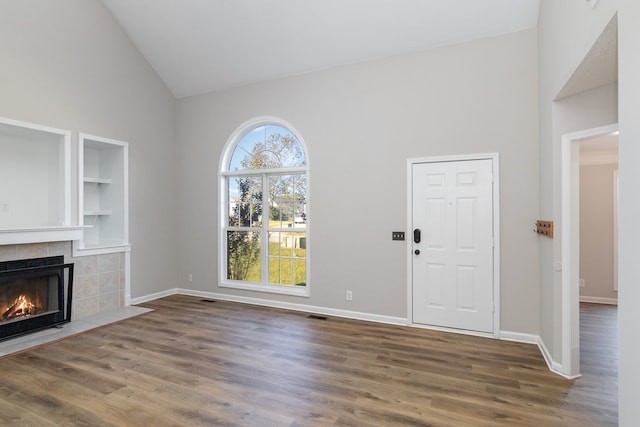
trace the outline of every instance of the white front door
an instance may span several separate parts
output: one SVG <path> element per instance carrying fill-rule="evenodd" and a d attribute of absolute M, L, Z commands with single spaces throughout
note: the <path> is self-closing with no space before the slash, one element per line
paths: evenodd
<path fill-rule="evenodd" d="M 413 274 L 412 280 L 413 316 L 414 323 L 473 331 L 494 333 L 494 302 L 493 161 L 488 159 L 412 164 L 412 234 L 408 237 L 412 240 Z"/>

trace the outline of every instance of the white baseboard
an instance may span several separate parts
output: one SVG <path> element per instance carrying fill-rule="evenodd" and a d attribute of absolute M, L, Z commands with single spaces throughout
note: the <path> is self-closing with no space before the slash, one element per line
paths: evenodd
<path fill-rule="evenodd" d="M 561 365 L 554 361 L 549 351 L 541 337 L 538 337 L 537 344 L 540 350 L 549 369 L 553 371 L 559 371 L 562 367 Z"/>
<path fill-rule="evenodd" d="M 550 371 L 567 379 L 574 379 L 579 377 L 581 375 L 573 376 L 569 376 L 563 373 L 563 369 L 562 365 L 554 360 L 541 337 L 537 335 L 506 331 L 500 331 L 500 339 L 509 341 L 533 344 L 537 345 Z"/>
<path fill-rule="evenodd" d="M 269 300 L 257 298 L 186 289 L 182 288 L 175 288 L 164 291 L 132 299 L 131 304 L 138 304 L 176 294 L 243 303 L 324 315 L 396 325 L 407 326 L 409 322 L 404 318 L 323 307 Z M 536 335 L 506 331 L 500 331 L 499 339 L 509 341 L 533 344 L 538 346 L 549 369 L 553 372 L 566 378 L 572 379 L 577 377 L 570 377 L 562 373 L 562 365 L 554 361 L 541 338 Z"/>
<path fill-rule="evenodd" d="M 522 343 L 535 344 L 537 345 L 539 342 L 539 336 L 535 335 L 515 332 L 505 331 L 500 331 L 500 339 L 503 340 Z"/>
<path fill-rule="evenodd" d="M 538 347 L 539 347 L 547 365 L 550 371 L 554 373 L 567 379 L 574 379 L 579 378 L 582 374 L 574 375 L 568 375 L 563 372 L 563 365 L 555 361 L 554 361 L 543 340 L 540 337 L 538 340 Z"/>
<path fill-rule="evenodd" d="M 141 297 L 133 298 L 131 300 L 131 305 L 134 305 L 143 303 L 168 296 L 173 295 L 178 293 L 178 288 L 172 289 L 147 295 Z"/>
<path fill-rule="evenodd" d="M 180 288 L 173 289 L 132 299 L 132 304 L 138 304 L 176 294 L 192 296 L 257 305 L 325 315 L 381 323 L 406 326 L 407 322 L 406 318 L 389 316 L 323 307 L 277 301 L 248 297 L 224 294 Z"/>
<path fill-rule="evenodd" d="M 580 296 L 579 300 L 580 302 L 591 303 L 603 304 L 610 305 L 618 305 L 618 300 L 615 298 L 593 297 L 589 296 Z"/>

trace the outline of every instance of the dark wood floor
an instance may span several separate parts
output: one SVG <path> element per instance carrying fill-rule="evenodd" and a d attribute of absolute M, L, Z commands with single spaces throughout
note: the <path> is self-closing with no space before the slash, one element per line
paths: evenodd
<path fill-rule="evenodd" d="M 204 302 L 195 297 L 173 296 L 145 304 L 156 311 L 71 338 L 0 359 L 0 424 L 28 426 L 330 426 L 496 426 L 596 426 L 617 425 L 615 342 L 606 328 L 612 326 L 611 316 L 585 312 L 582 322 L 591 324 L 590 332 L 583 335 L 585 376 L 572 382 L 549 372 L 536 346 L 405 327 L 393 326 L 335 318 L 325 320 L 309 319 L 306 314 L 226 302 Z"/>
<path fill-rule="evenodd" d="M 618 379 L 617 306 L 585 303 L 580 303 L 580 331 L 581 367 L 582 378 L 578 380 L 572 390 L 571 398 L 582 400 L 589 405 L 593 402 L 593 409 L 601 411 L 613 426 L 617 424 L 618 390 Z"/>

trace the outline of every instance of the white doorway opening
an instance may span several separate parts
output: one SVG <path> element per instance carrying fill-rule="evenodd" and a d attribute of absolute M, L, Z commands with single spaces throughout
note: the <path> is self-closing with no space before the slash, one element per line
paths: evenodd
<path fill-rule="evenodd" d="M 562 198 L 561 207 L 562 215 L 561 228 L 562 250 L 562 357 L 560 373 L 570 378 L 580 377 L 579 308 L 579 262 L 579 180 L 580 158 L 580 143 L 585 140 L 618 132 L 618 125 L 614 124 L 563 135 L 561 144 L 562 158 Z"/>

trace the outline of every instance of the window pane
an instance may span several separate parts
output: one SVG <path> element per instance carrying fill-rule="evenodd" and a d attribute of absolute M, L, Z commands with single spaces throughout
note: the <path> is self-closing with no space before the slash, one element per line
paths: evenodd
<path fill-rule="evenodd" d="M 234 226 L 239 224 L 239 193 L 237 179 L 233 178 L 229 178 L 227 181 L 227 185 L 228 193 L 227 199 L 228 225 Z"/>
<path fill-rule="evenodd" d="M 260 227 L 262 224 L 262 181 L 261 177 L 250 176 L 248 177 L 233 177 L 228 179 L 228 199 L 229 225 L 243 227 Z"/>
<path fill-rule="evenodd" d="M 291 227 L 294 221 L 293 198 L 293 183 L 290 176 L 271 176 L 269 184 L 270 194 L 270 227 Z"/>
<path fill-rule="evenodd" d="M 270 221 L 269 226 L 273 228 L 288 227 L 301 228 L 305 228 L 307 219 L 306 198 L 306 176 L 302 174 L 293 175 L 271 176 L 269 183 L 270 194 L 269 198 L 270 208 Z"/>
<path fill-rule="evenodd" d="M 295 233 L 289 233 L 289 242 L 293 242 L 293 256 L 296 258 L 306 258 L 306 232 L 297 232 Z"/>
<path fill-rule="evenodd" d="M 292 285 L 292 260 L 289 258 L 270 258 L 269 263 L 269 268 L 270 282 L 271 284 Z"/>
<path fill-rule="evenodd" d="M 293 133 L 284 127 L 275 125 L 265 125 L 255 128 L 244 135 L 236 145 L 229 164 L 229 170 L 266 169 L 305 166 L 305 159 L 303 147 Z"/>
<path fill-rule="evenodd" d="M 294 286 L 306 286 L 306 260 L 300 260 L 296 259 L 294 262 Z"/>
<path fill-rule="evenodd" d="M 302 174 L 292 175 L 293 187 L 293 191 L 294 227 L 299 228 L 306 228 L 307 219 L 307 182 L 306 175 Z"/>
<path fill-rule="evenodd" d="M 293 252 L 293 248 L 287 248 L 284 233 L 274 232 L 269 232 L 269 256 L 274 257 L 291 257 Z"/>
<path fill-rule="evenodd" d="M 261 282 L 261 277 L 260 232 L 230 231 L 227 234 L 227 279 L 254 282 Z"/>
<path fill-rule="evenodd" d="M 269 235 L 269 282 L 273 284 L 306 286 L 306 233 L 302 232 L 271 232 Z"/>

